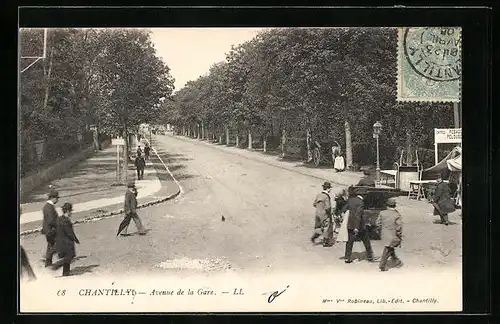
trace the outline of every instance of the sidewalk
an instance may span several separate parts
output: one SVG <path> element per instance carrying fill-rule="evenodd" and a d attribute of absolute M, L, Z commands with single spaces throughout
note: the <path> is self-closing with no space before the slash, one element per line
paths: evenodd
<path fill-rule="evenodd" d="M 93 157 L 80 163 L 60 178 L 51 183 L 59 192 L 60 197 L 57 209 L 62 215 L 61 205 L 67 201 L 73 204 L 73 220 L 78 222 L 86 219 L 98 217 L 112 213 L 118 213 L 123 206 L 124 196 L 126 188 L 124 184 L 117 184 L 116 173 L 116 147 L 112 146 L 104 150 L 97 152 Z M 138 205 L 148 205 L 158 201 L 162 201 L 167 197 L 175 195 L 179 189 L 176 183 L 169 177 L 159 176 L 165 168 L 157 156 L 153 154 L 145 169 L 143 180 L 136 181 L 136 186 L 138 190 Z M 35 230 L 41 226 L 43 217 L 42 209 L 47 199 L 48 183 L 37 189 L 29 195 L 21 206 L 20 228 L 21 232 Z M 134 164 L 129 162 L 128 179 L 136 179 L 136 174 Z"/>

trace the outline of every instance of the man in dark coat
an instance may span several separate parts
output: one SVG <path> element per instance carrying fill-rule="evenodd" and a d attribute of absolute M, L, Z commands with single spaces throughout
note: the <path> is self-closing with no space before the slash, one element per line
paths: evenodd
<path fill-rule="evenodd" d="M 367 169 L 363 170 L 364 176 L 358 183 L 357 186 L 369 186 L 374 187 L 376 186 L 375 181 L 375 179 L 374 179 L 371 171 Z"/>
<path fill-rule="evenodd" d="M 322 187 L 324 189 L 316 197 L 312 205 L 316 208 L 315 219 L 314 233 L 311 239 L 312 243 L 315 244 L 315 240 L 320 236 L 323 235 L 323 247 L 329 247 L 333 245 L 333 231 L 332 210 L 331 199 L 329 193 L 331 189 L 331 184 L 325 181 Z"/>
<path fill-rule="evenodd" d="M 435 190 L 433 202 L 434 210 L 434 215 L 439 215 L 441 220 L 441 224 L 448 226 L 449 224 L 448 218 L 448 214 L 455 211 L 455 206 L 452 199 L 451 200 L 450 188 L 449 184 L 444 182 L 442 179 L 446 177 L 446 173 L 442 173 L 444 174 L 440 175 L 437 181 L 438 183 Z"/>
<path fill-rule="evenodd" d="M 379 220 L 381 224 L 381 239 L 384 244 L 384 248 L 379 265 L 380 271 L 387 271 L 386 265 L 389 257 L 391 257 L 396 262 L 396 266 L 398 267 L 402 266 L 402 263 L 395 253 L 395 248 L 401 246 L 403 226 L 400 213 L 396 209 L 396 202 L 394 198 L 390 198 L 386 201 L 387 209 L 380 212 Z"/>
<path fill-rule="evenodd" d="M 137 191 L 134 182 L 130 181 L 127 185 L 128 188 L 126 192 L 125 197 L 124 207 L 125 217 L 120 224 L 118 229 L 117 236 L 127 227 L 129 226 L 131 219 L 133 219 L 140 235 L 145 235 L 145 230 L 139 217 L 136 211 L 137 205 Z"/>
<path fill-rule="evenodd" d="M 138 153 L 136 158 L 135 160 L 135 164 L 137 172 L 137 178 L 138 180 L 142 180 L 144 176 L 144 170 L 146 163 L 144 157 L 142 157 L 141 153 Z"/>
<path fill-rule="evenodd" d="M 48 195 L 49 200 L 46 203 L 43 208 L 43 224 L 41 233 L 45 235 L 47 243 L 47 247 L 45 257 L 45 266 L 47 267 L 52 265 L 52 260 L 55 253 L 54 247 L 56 234 L 56 230 L 58 214 L 56 210 L 55 205 L 59 199 L 59 195 L 58 191 L 51 189 Z"/>
<path fill-rule="evenodd" d="M 62 207 L 63 215 L 58 218 L 57 223 L 57 231 L 55 243 L 55 248 L 58 253 L 58 255 L 61 259 L 52 265 L 52 269 L 55 270 L 59 269 L 62 265 L 63 269 L 63 276 L 70 276 L 70 266 L 71 262 L 76 255 L 75 247 L 75 243 L 79 244 L 80 243 L 73 229 L 73 225 L 71 219 L 72 207 L 71 203 L 66 202 Z"/>
<path fill-rule="evenodd" d="M 346 244 L 345 255 L 345 263 L 352 263 L 351 257 L 353 245 L 357 237 L 361 239 L 365 247 L 367 255 L 367 260 L 371 262 L 375 261 L 369 237 L 368 230 L 366 227 L 363 217 L 364 205 L 363 197 L 360 195 L 355 195 L 351 188 L 349 191 L 349 199 L 342 209 L 342 213 L 349 211 L 347 223 L 348 240 Z"/>
<path fill-rule="evenodd" d="M 148 160 L 149 160 L 150 157 L 150 153 L 151 149 L 149 145 L 148 144 L 147 142 L 144 149 L 145 159 Z"/>

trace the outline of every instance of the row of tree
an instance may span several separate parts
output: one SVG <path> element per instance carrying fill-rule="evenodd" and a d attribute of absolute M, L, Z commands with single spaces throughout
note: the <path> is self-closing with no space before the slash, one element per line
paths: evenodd
<path fill-rule="evenodd" d="M 148 31 L 136 29 L 48 29 L 46 41 L 46 57 L 22 72 L 20 78 L 20 119 L 22 149 L 28 148 L 33 141 L 42 139 L 56 144 L 52 146 L 51 151 L 60 152 L 81 140 L 81 134 L 88 132 L 89 125 L 96 125 L 100 133 L 120 135 L 127 139 L 130 132 L 136 133 L 140 123 L 156 120 L 164 111 L 161 107 L 161 103 L 172 96 L 174 81 L 166 64 L 157 57 Z M 21 57 L 40 55 L 43 47 L 43 29 L 23 29 L 20 31 Z M 20 58 L 22 70 L 32 60 Z M 123 168 L 128 168 L 126 159 Z M 22 161 L 27 162 L 28 158 L 24 157 Z"/>
<path fill-rule="evenodd" d="M 213 65 L 208 73 L 188 83 L 174 95 L 174 100 L 164 103 L 166 122 L 175 125 L 177 130 L 187 135 L 200 134 L 229 144 L 248 145 L 248 138 L 256 140 L 264 145 L 271 139 L 285 135 L 289 143 L 297 139 L 304 144 L 307 131 L 320 141 L 328 139 L 343 143 L 347 165 L 374 163 L 373 125 L 376 120 L 384 124 L 381 137 L 382 161 L 394 162 L 397 148 L 409 148 L 412 153 L 417 147 L 432 148 L 433 127 L 453 127 L 453 106 L 447 103 L 405 103 L 396 101 L 397 45 L 397 30 L 393 28 L 285 28 L 264 30 L 251 40 L 233 48 L 226 56 L 226 60 Z"/>

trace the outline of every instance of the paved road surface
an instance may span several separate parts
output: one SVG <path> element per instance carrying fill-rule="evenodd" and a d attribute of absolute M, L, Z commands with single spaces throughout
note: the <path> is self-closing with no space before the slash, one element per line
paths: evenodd
<path fill-rule="evenodd" d="M 94 223 L 78 225 L 75 229 L 82 243 L 77 248 L 77 253 L 84 258 L 75 261 L 75 267 L 92 273 L 161 272 L 169 271 L 189 273 L 189 269 L 180 269 L 181 265 L 170 265 L 179 269 L 167 270 L 157 266 L 176 259 L 195 272 L 195 266 L 189 266 L 189 260 L 212 258 L 217 266 L 230 266 L 235 271 L 256 273 L 274 271 L 300 272 L 315 269 L 351 269 L 355 271 L 377 271 L 377 265 L 366 262 L 354 263 L 347 265 L 339 258 L 343 255 L 344 245 L 337 245 L 331 248 L 312 246 L 309 240 L 312 233 L 314 210 L 312 206 L 313 198 L 321 189 L 321 182 L 317 179 L 222 151 L 209 146 L 167 136 L 156 136 L 153 144 L 162 158 L 182 185 L 184 192 L 182 196 L 170 202 L 146 208 L 140 211 L 143 222 L 152 230 L 145 236 L 115 237 L 120 218 L 105 219 Z M 451 220 L 457 224 L 447 227 L 435 224 L 428 210 L 418 210 L 409 206 L 401 207 L 405 223 L 405 238 L 402 249 L 397 249 L 406 266 L 393 271 L 412 273 L 421 268 L 445 267 L 459 274 L 461 270 L 461 224 L 453 214 Z M 39 260 L 45 248 L 44 238 L 38 235 L 23 237 L 22 242 L 32 260 Z M 372 245 L 378 255 L 383 247 L 375 240 Z M 354 251 L 362 252 L 362 243 L 356 243 Z M 341 187 L 334 187 L 333 192 L 339 191 Z"/>

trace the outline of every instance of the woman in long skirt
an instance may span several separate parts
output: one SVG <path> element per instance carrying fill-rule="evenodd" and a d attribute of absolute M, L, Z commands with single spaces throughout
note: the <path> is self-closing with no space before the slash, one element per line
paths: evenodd
<path fill-rule="evenodd" d="M 348 197 L 347 190 L 343 189 L 342 192 L 336 195 L 335 200 L 336 204 L 334 213 L 336 226 L 335 231 L 337 234 L 336 242 L 347 242 L 348 235 L 347 232 L 347 222 L 348 210 L 343 216 L 341 213 L 342 208 L 347 202 Z"/>

